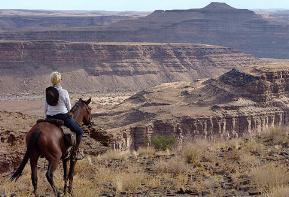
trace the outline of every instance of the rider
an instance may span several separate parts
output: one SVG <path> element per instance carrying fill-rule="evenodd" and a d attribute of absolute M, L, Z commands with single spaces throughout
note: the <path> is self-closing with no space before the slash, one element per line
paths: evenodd
<path fill-rule="evenodd" d="M 55 106 L 49 105 L 45 98 L 45 114 L 46 118 L 53 119 L 59 119 L 64 121 L 64 125 L 70 129 L 70 130 L 76 134 L 76 144 L 74 148 L 73 155 L 74 156 L 78 159 L 82 159 L 83 157 L 82 153 L 80 153 L 79 148 L 83 133 L 83 131 L 79 125 L 72 117 L 69 113 L 71 109 L 71 104 L 69 96 L 68 91 L 62 88 L 61 85 L 62 78 L 60 73 L 56 71 L 51 73 L 50 78 L 53 87 L 58 90 L 59 95 L 57 104 Z"/>

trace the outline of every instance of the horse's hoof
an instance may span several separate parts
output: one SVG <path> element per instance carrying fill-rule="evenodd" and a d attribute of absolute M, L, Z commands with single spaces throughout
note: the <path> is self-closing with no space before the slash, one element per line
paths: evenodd
<path fill-rule="evenodd" d="M 72 196 L 73 196 L 73 190 L 72 189 L 68 189 L 68 193 Z"/>
<path fill-rule="evenodd" d="M 38 195 L 36 191 L 33 191 L 34 196 L 37 197 L 38 197 Z"/>

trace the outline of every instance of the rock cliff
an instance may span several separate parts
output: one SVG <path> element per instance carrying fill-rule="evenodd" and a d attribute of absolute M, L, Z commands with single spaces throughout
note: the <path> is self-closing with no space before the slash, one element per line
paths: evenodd
<path fill-rule="evenodd" d="M 280 64 L 276 65 L 267 65 L 242 69 L 233 69 L 216 79 L 197 81 L 193 83 L 183 82 L 167 83 L 141 92 L 131 97 L 117 107 L 109 114 L 100 115 L 94 119 L 97 121 L 100 116 L 103 121 L 107 115 L 109 117 L 108 121 L 103 126 L 109 131 L 115 134 L 119 140 L 111 145 L 117 148 L 135 148 L 148 145 L 152 136 L 157 134 L 166 135 L 173 135 L 180 140 L 184 138 L 192 137 L 215 138 L 213 137 L 230 138 L 253 134 L 262 132 L 268 128 L 289 125 L 289 84 L 289 64 Z"/>
<path fill-rule="evenodd" d="M 64 74 L 63 85 L 72 92 L 82 93 L 83 92 L 109 92 L 142 90 L 165 82 L 182 81 L 190 81 L 199 78 L 215 77 L 233 68 L 246 66 L 259 63 L 261 61 L 249 55 L 224 47 L 207 45 L 177 44 L 137 43 L 84 43 L 55 41 L 51 42 L 43 41 L 2 41 L 0 44 L 0 70 L 1 74 L 0 81 L 1 95 L 10 94 L 42 94 L 44 89 L 49 83 L 49 74 L 54 70 L 58 70 Z"/>
<path fill-rule="evenodd" d="M 237 9 L 223 3 L 213 3 L 201 9 L 179 10 L 158 10 L 147 16 L 138 18 L 135 20 L 123 20 L 107 25 L 103 25 L 96 27 L 89 27 L 67 28 L 38 30 L 34 28 L 33 30 L 11 31 L 6 31 L 0 34 L 0 39 L 5 40 L 56 40 L 79 41 L 101 41 L 110 42 L 114 41 L 121 42 L 171 42 L 200 43 L 225 46 L 234 48 L 260 57 L 289 58 L 289 44 L 289 28 L 288 24 L 281 23 L 277 21 L 273 21 L 256 14 L 252 11 L 245 9 Z"/>

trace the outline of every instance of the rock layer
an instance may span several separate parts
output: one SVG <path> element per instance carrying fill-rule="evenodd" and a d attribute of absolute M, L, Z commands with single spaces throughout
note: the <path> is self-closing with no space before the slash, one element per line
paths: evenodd
<path fill-rule="evenodd" d="M 56 41 L 52 42 L 40 41 L 16 41 L 14 42 L 0 42 L 0 70 L 1 74 L 0 81 L 1 94 L 24 93 L 29 93 L 42 94 L 43 90 L 49 83 L 49 75 L 51 71 L 56 70 L 61 71 L 64 75 L 63 85 L 72 92 L 100 92 L 133 91 L 140 90 L 166 82 L 179 81 L 190 81 L 198 78 L 215 77 L 233 68 L 259 63 L 261 61 L 249 55 L 225 47 L 206 45 L 180 44 L 135 43 L 88 43 L 64 42 Z"/>
<path fill-rule="evenodd" d="M 58 29 L 53 28 L 42 30 L 37 29 L 21 31 L 7 31 L 0 34 L 0 39 L 5 40 L 56 40 L 77 41 L 124 42 L 171 42 L 200 43 L 227 46 L 261 57 L 280 58 L 289 58 L 289 49 L 288 45 L 289 39 L 289 25 L 276 21 L 272 21 L 254 13 L 255 12 L 245 9 L 236 9 L 222 3 L 213 3 L 201 9 L 179 10 L 158 10 L 145 17 L 142 17 L 135 20 L 124 20 L 108 25 L 97 27 L 62 28 Z M 89 24 L 90 20 L 85 22 Z"/>

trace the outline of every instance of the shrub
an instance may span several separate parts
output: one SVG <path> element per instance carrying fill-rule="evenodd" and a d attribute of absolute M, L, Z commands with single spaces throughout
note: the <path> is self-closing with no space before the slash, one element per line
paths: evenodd
<path fill-rule="evenodd" d="M 204 154 L 205 152 L 208 153 L 208 151 L 205 151 L 209 149 L 210 144 L 207 140 L 197 139 L 191 142 L 185 142 L 181 151 L 181 155 L 182 155 L 186 163 L 197 165 L 199 164 L 204 155 L 209 156 L 209 154 Z M 206 160 L 210 160 L 212 158 L 203 158 Z"/>
<path fill-rule="evenodd" d="M 156 150 L 160 150 L 164 151 L 168 149 L 172 149 L 173 145 L 177 144 L 176 143 L 176 138 L 173 136 L 158 135 L 154 135 L 156 136 L 153 136 L 151 142 L 153 146 Z"/>
<path fill-rule="evenodd" d="M 186 162 L 187 163 L 191 164 L 196 165 L 199 163 L 200 159 L 201 153 L 198 149 L 190 148 L 185 148 L 183 152 L 183 156 Z"/>

